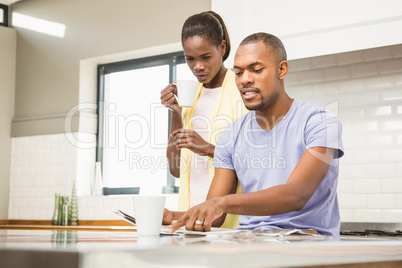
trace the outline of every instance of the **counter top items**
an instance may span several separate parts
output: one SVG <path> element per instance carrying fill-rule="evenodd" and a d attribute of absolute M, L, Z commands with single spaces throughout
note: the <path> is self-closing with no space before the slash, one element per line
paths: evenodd
<path fill-rule="evenodd" d="M 178 230 L 173 234 L 167 232 L 170 226 L 166 225 L 162 225 L 161 229 L 160 230 L 160 234 L 161 236 L 172 235 L 198 235 L 202 236 L 211 235 L 215 235 L 223 233 L 234 232 L 238 232 L 237 230 L 220 228 L 212 228 L 210 232 L 188 231 L 183 227 Z M 136 219 L 130 215 L 118 209 L 112 209 L 111 211 L 116 215 L 128 222 L 136 226 Z"/>
<path fill-rule="evenodd" d="M 78 199 L 76 191 L 76 182 L 74 179 L 73 184 L 71 198 L 71 203 L 69 207 L 69 225 L 78 225 Z"/>
<path fill-rule="evenodd" d="M 69 201 L 69 197 L 65 196 L 61 196 L 60 194 L 55 194 L 55 203 L 54 212 L 52 218 L 52 224 L 55 225 L 62 226 L 66 226 L 68 225 L 69 215 L 69 209 L 70 205 Z"/>
<path fill-rule="evenodd" d="M 52 218 L 52 225 L 63 226 L 73 225 L 78 225 L 78 198 L 76 192 L 76 185 L 74 179 L 73 184 L 71 198 L 71 203 L 68 196 L 62 196 L 58 193 L 55 194 L 55 198 L 54 211 Z"/>
<path fill-rule="evenodd" d="M 301 236 L 314 236 L 319 239 L 327 239 L 327 237 L 319 235 L 314 231 L 303 231 L 299 229 L 291 229 L 257 230 L 250 230 L 242 231 L 234 229 L 218 228 L 212 228 L 211 232 L 189 231 L 182 227 L 176 231 L 176 234 L 195 235 L 203 235 L 201 236 L 210 235 L 222 234 L 235 233 L 251 233 L 256 236 L 281 237 L 292 236 L 291 240 L 301 240 L 305 239 Z M 136 219 L 132 216 L 126 213 L 121 210 L 115 208 L 110 210 L 116 215 L 128 222 L 136 226 Z M 167 233 L 169 226 L 162 226 L 160 234 L 163 235 L 172 235 L 169 233 Z"/>
<path fill-rule="evenodd" d="M 69 209 L 70 205 L 69 198 L 68 196 L 62 196 L 61 199 L 62 199 L 62 203 L 61 218 L 60 225 L 65 226 L 69 225 Z"/>
<path fill-rule="evenodd" d="M 52 218 L 52 225 L 59 225 L 59 216 L 60 210 L 59 212 L 60 202 L 60 194 L 56 193 L 55 196 L 54 210 Z"/>
<path fill-rule="evenodd" d="M 365 222 L 343 222 L 341 226 L 340 234 L 346 238 L 351 239 L 367 238 L 374 239 L 380 239 L 386 237 L 394 239 L 392 240 L 397 240 L 402 239 L 402 223 L 387 223 Z"/>
<path fill-rule="evenodd" d="M 136 219 L 135 220 L 137 228 L 137 232 L 139 236 L 159 236 L 160 234 L 164 212 L 165 203 L 166 195 L 137 195 L 132 197 L 135 214 Z"/>
<path fill-rule="evenodd" d="M 103 178 L 102 173 L 101 162 L 97 162 L 95 163 L 95 167 L 94 176 L 92 180 L 91 178 L 91 194 L 94 196 L 99 196 L 103 195 Z"/>
<path fill-rule="evenodd" d="M 118 209 L 112 209 L 111 211 L 116 215 L 120 217 L 126 221 L 134 225 L 136 225 L 136 219 L 130 215 L 125 213 L 122 211 Z"/>

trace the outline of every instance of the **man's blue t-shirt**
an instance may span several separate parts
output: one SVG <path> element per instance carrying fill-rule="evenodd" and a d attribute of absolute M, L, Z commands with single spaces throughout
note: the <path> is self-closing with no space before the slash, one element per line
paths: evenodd
<path fill-rule="evenodd" d="M 261 128 L 256 119 L 256 113 L 252 111 L 237 120 L 221 133 L 215 148 L 213 167 L 234 170 L 239 180 L 244 193 L 250 193 L 286 183 L 291 173 L 299 161 L 306 149 L 314 147 L 325 147 L 335 149 L 335 154 L 328 173 L 314 194 L 301 211 L 296 211 L 278 215 L 268 216 L 256 216 L 240 215 L 239 220 L 240 229 L 275 229 L 279 228 L 286 229 L 315 229 L 319 234 L 339 237 L 340 218 L 336 191 L 337 187 L 339 158 L 344 154 L 341 138 L 342 127 L 338 117 L 328 111 L 311 104 L 294 100 L 290 109 L 274 128 L 268 132 Z"/>

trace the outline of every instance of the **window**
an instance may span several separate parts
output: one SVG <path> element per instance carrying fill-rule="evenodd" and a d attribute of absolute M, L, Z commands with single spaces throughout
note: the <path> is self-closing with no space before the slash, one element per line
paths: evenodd
<path fill-rule="evenodd" d="M 0 4 L 0 26 L 6 26 L 7 28 L 8 24 L 8 6 L 6 5 Z"/>
<path fill-rule="evenodd" d="M 185 63 L 182 51 L 170 54 L 133 60 L 102 65 L 98 67 L 99 84 L 98 101 L 98 117 L 99 121 L 98 134 L 97 161 L 103 164 L 104 194 L 114 194 L 137 193 L 145 190 L 160 191 L 166 193 L 178 191 L 174 177 L 170 175 L 166 155 L 166 149 L 169 135 L 170 111 L 160 103 L 160 91 L 169 83 L 180 78 L 195 78 Z"/>

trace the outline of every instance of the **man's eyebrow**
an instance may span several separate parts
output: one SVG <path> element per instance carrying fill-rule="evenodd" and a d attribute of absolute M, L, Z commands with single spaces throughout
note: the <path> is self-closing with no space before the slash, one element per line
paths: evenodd
<path fill-rule="evenodd" d="M 246 66 L 248 67 L 245 68 L 248 68 L 253 67 L 257 65 L 261 65 L 262 63 L 258 61 L 253 63 L 252 63 Z M 244 69 L 240 67 L 239 67 L 235 65 L 234 64 L 233 68 Z"/>

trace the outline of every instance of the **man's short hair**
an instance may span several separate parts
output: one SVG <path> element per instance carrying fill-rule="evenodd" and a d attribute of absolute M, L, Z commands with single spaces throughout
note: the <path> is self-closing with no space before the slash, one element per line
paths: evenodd
<path fill-rule="evenodd" d="M 271 34 L 266 33 L 262 32 L 258 32 L 260 33 L 255 33 L 250 35 L 243 39 L 241 43 L 240 42 L 240 46 L 249 44 L 253 44 L 262 41 L 268 50 L 270 50 L 277 55 L 278 62 L 287 60 L 287 55 L 286 50 L 281 40 L 277 37 Z"/>

